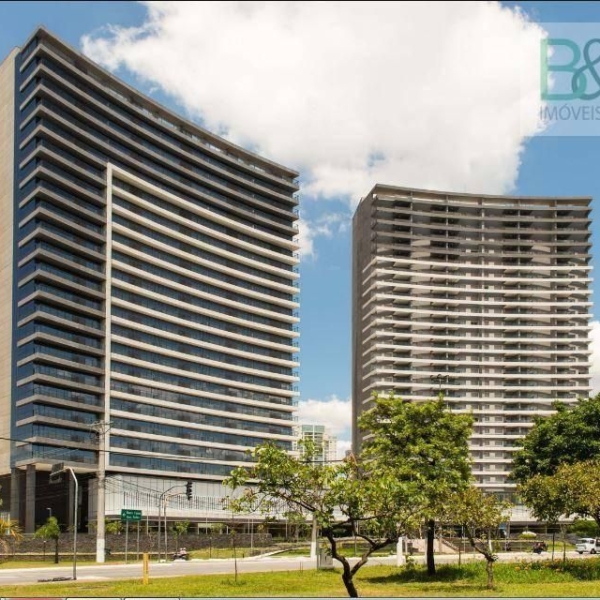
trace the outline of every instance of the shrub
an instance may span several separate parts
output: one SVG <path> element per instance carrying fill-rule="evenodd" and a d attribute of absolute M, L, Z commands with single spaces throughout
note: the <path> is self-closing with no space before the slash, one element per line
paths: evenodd
<path fill-rule="evenodd" d="M 600 529 L 594 520 L 588 519 L 576 519 L 571 525 L 568 530 L 569 533 L 573 533 L 581 537 L 598 537 L 600 534 Z"/>

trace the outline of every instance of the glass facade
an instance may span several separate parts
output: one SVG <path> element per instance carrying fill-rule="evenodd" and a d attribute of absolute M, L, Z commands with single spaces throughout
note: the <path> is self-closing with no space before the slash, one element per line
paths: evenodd
<path fill-rule="evenodd" d="M 14 284 L 15 328 L 13 338 L 13 437 L 27 442 L 15 448 L 11 458 L 13 469 L 32 464 L 48 466 L 59 460 L 87 467 L 98 463 L 98 442 L 90 427 L 98 421 L 108 421 L 106 471 L 170 476 L 181 472 L 200 479 L 226 477 L 234 466 L 248 460 L 247 450 L 268 439 L 284 448 L 291 448 L 296 386 L 297 316 L 297 173 L 237 147 L 173 115 L 104 72 L 44 30 L 39 30 L 26 48 L 16 55 L 15 110 Z"/>

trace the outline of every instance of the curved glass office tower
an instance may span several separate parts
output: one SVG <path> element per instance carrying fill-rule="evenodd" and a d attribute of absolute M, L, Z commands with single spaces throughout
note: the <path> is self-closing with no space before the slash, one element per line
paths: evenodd
<path fill-rule="evenodd" d="M 194 499 L 180 515 L 189 518 L 224 494 L 220 481 L 236 466 L 249 461 L 245 451 L 268 439 L 291 449 L 296 384 L 297 292 L 297 173 L 236 146 L 169 111 L 107 73 L 42 28 L 0 66 L 2 120 L 0 130 L 2 226 L 1 235 L 4 306 L 10 309 L 2 314 L 0 396 L 2 435 L 15 441 L 2 441 L 2 475 L 12 471 L 10 495 L 3 506 L 24 522 L 28 532 L 46 519 L 48 506 L 66 523 L 65 498 L 45 487 L 51 465 L 63 461 L 84 479 L 81 524 L 95 519 L 95 480 L 106 475 L 107 513 L 118 516 L 121 508 L 140 508 L 155 517 L 158 493 L 187 478 L 194 481 Z"/>
<path fill-rule="evenodd" d="M 353 409 L 355 417 L 370 406 L 371 393 L 392 390 L 405 400 L 418 401 L 434 398 L 441 392 L 454 411 L 473 411 L 476 422 L 471 442 L 474 476 L 484 490 L 509 496 L 513 486 L 506 482 L 512 454 L 537 415 L 549 415 L 554 400 L 570 403 L 589 393 L 590 245 L 590 198 L 556 198 L 491 196 L 449 193 L 378 185 L 360 203 L 353 222 Z M 354 447 L 361 445 L 354 418 Z"/>

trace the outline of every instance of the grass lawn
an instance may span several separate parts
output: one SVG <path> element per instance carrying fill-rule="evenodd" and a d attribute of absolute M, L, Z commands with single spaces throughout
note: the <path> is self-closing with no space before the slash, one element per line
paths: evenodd
<path fill-rule="evenodd" d="M 466 596 L 539 597 L 600 597 L 600 558 L 581 561 L 569 561 L 564 567 L 561 561 L 533 563 L 508 563 L 495 565 L 496 586 L 494 590 L 486 590 L 483 563 L 472 563 L 459 567 L 455 565 L 440 566 L 436 577 L 431 581 L 422 567 L 404 569 L 388 566 L 364 567 L 355 579 L 360 596 L 398 597 L 407 596 Z M 178 578 L 155 578 L 146 587 L 137 580 L 114 582 L 88 582 L 45 584 L 2 587 L 3 596 L 35 597 L 49 595 L 66 597 L 87 596 L 132 597 L 139 596 L 253 597 L 320 596 L 347 597 L 338 571 L 307 571 L 240 574 L 237 585 L 232 575 L 187 576 Z"/>
<path fill-rule="evenodd" d="M 310 546 L 306 546 L 304 547 L 300 547 L 287 549 L 277 553 L 276 556 L 279 557 L 295 557 L 300 556 L 305 557 L 310 555 Z"/>
<path fill-rule="evenodd" d="M 189 551 L 191 558 L 198 559 L 203 559 L 216 558 L 221 559 L 234 558 L 233 548 L 230 547 L 226 548 L 207 548 Z M 277 550 L 277 547 L 273 546 L 274 547 L 255 548 L 244 547 L 236 548 L 236 554 L 237 558 L 242 558 L 259 555 Z"/>

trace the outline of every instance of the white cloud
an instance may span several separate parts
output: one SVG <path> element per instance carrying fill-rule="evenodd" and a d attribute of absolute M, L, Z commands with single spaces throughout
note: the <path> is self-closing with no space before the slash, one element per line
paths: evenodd
<path fill-rule="evenodd" d="M 338 441 L 350 439 L 351 417 L 351 404 L 350 399 L 343 400 L 334 395 L 325 400 L 310 399 L 300 401 L 298 407 L 298 420 L 300 424 L 315 424 L 324 425 L 329 428 L 332 434 L 338 437 Z"/>
<path fill-rule="evenodd" d="M 82 39 L 84 52 L 111 69 L 126 67 L 150 85 L 157 85 L 182 104 L 194 118 L 201 118 L 208 128 L 303 172 L 304 196 L 321 197 L 345 196 L 355 204 L 376 182 L 459 191 L 501 193 L 510 190 L 517 176 L 524 137 L 535 133 L 539 126 L 539 39 L 543 31 L 517 11 L 493 2 L 157 2 L 145 2 L 149 14 L 141 27 L 110 27 Z"/>
<path fill-rule="evenodd" d="M 592 393 L 594 395 L 600 392 L 600 321 L 593 321 L 591 324 L 590 338 L 591 362 L 591 369 L 590 369 Z"/>
<path fill-rule="evenodd" d="M 318 235 L 330 238 L 338 234 L 345 233 L 349 228 L 351 221 L 351 217 L 350 213 L 325 213 L 317 217 L 313 222 L 313 227 L 314 235 Z"/>
<path fill-rule="evenodd" d="M 315 257 L 314 242 L 315 233 L 312 229 L 310 223 L 300 217 L 298 224 L 298 233 L 297 237 L 299 248 L 300 258 L 304 260 Z"/>
<path fill-rule="evenodd" d="M 317 237 L 331 238 L 339 234 L 347 232 L 351 221 L 351 217 L 349 213 L 324 213 L 311 220 L 308 220 L 301 217 L 299 220 L 298 239 L 300 256 L 302 260 L 318 258 L 315 246 L 315 241 Z"/>

